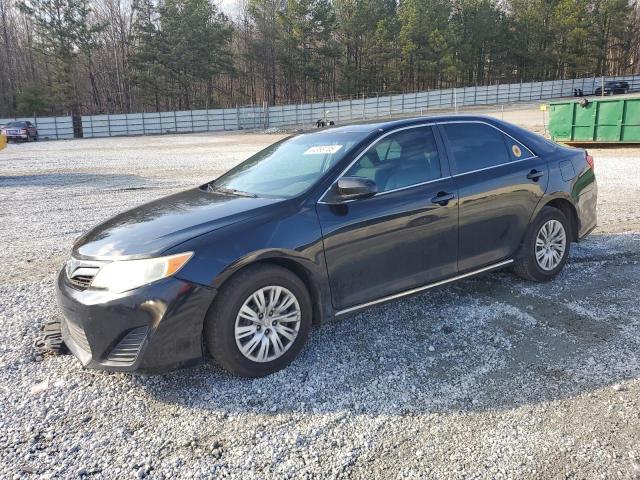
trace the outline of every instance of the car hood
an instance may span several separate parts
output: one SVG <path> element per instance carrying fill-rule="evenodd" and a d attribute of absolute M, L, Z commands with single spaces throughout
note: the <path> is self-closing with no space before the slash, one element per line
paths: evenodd
<path fill-rule="evenodd" d="M 140 258 L 157 255 L 171 247 L 195 237 L 256 215 L 258 210 L 283 200 L 268 198 L 254 198 L 208 191 L 197 188 L 162 198 L 124 212 L 96 226 L 77 240 L 73 248 L 73 256 L 80 258 L 107 259 L 117 257 Z"/>

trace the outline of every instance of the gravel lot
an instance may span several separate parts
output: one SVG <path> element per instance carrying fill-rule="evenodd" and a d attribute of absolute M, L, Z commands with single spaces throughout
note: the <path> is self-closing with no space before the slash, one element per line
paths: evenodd
<path fill-rule="evenodd" d="M 153 377 L 85 371 L 72 356 L 38 356 L 32 346 L 43 322 L 58 315 L 53 292 L 54 276 L 66 258 L 74 238 L 94 224 L 126 208 L 207 181 L 281 135 L 219 134 L 51 142 L 10 146 L 0 153 L 0 409 L 0 478 L 76 477 L 115 478 L 446 478 L 640 478 L 640 167 L 640 149 L 593 150 L 600 190 L 599 227 L 589 239 L 574 247 L 565 272 L 550 285 L 526 283 L 505 272 L 485 275 L 317 327 L 299 359 L 287 369 L 265 379 L 236 379 L 210 364 Z"/>

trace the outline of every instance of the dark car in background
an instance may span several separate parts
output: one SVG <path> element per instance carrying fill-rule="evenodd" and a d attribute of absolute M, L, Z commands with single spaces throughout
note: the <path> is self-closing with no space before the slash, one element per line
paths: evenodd
<path fill-rule="evenodd" d="M 29 121 L 12 121 L 2 127 L 2 133 L 6 136 L 9 141 L 38 141 L 38 129 Z"/>
<path fill-rule="evenodd" d="M 57 298 L 63 314 L 62 339 L 87 368 L 156 371 L 196 362 L 210 354 L 221 366 L 238 375 L 254 377 L 269 374 L 288 365 L 302 349 L 313 324 L 485 272 L 508 267 L 524 279 L 545 283 L 559 274 L 568 258 L 571 243 L 585 237 L 596 225 L 596 184 L 592 158 L 583 150 L 561 146 L 528 131 L 496 119 L 474 116 L 441 116 L 341 127 L 295 136 L 273 144 L 215 180 L 201 186 L 148 203 L 107 220 L 79 238 L 57 280 Z"/>
<path fill-rule="evenodd" d="M 609 81 L 604 84 L 604 95 L 624 94 L 628 93 L 630 88 L 629 83 L 625 81 Z M 601 85 L 594 90 L 594 95 L 603 95 L 603 89 Z"/>

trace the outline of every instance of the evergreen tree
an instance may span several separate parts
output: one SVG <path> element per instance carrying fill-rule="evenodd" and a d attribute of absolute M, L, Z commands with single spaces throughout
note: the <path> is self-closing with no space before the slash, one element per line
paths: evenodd
<path fill-rule="evenodd" d="M 240 16 L 232 21 L 218 11 L 211 0 L 0 0 L 0 118 L 33 109 L 45 114 L 157 111 L 267 102 L 273 104 L 402 91 L 511 82 L 636 73 L 640 72 L 640 3 L 636 0 L 246 0 Z"/>
<path fill-rule="evenodd" d="M 405 80 L 412 90 L 416 90 L 436 87 L 455 79 L 457 73 L 455 51 L 450 40 L 449 29 L 449 19 L 452 13 L 452 4 L 445 0 L 405 0 L 400 6 L 399 10 L 400 30 L 400 42 L 402 49 L 403 72 Z"/>
<path fill-rule="evenodd" d="M 101 31 L 101 26 L 96 24 L 90 25 L 90 18 L 91 10 L 88 0 L 25 0 L 20 3 L 21 10 L 31 18 L 38 34 L 38 41 L 37 46 L 42 54 L 52 60 L 49 64 L 50 83 L 49 89 L 53 96 L 52 100 L 60 105 L 77 113 L 79 109 L 78 95 L 76 85 L 76 63 L 78 52 L 88 53 L 96 44 L 96 35 Z"/>

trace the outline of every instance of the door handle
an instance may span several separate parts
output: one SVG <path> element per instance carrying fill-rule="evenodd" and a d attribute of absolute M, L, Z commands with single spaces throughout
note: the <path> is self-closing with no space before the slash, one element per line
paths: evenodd
<path fill-rule="evenodd" d="M 531 180 L 536 181 L 543 176 L 544 176 L 544 172 L 533 169 L 527 174 L 526 178 Z"/>
<path fill-rule="evenodd" d="M 442 206 L 446 206 L 449 202 L 455 198 L 455 196 L 453 193 L 443 192 L 438 192 L 438 194 L 432 198 L 431 197 L 431 202 Z"/>

